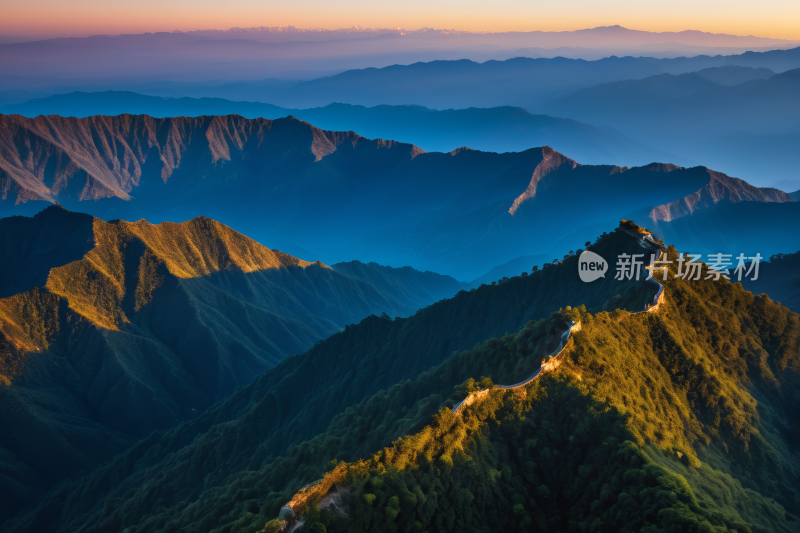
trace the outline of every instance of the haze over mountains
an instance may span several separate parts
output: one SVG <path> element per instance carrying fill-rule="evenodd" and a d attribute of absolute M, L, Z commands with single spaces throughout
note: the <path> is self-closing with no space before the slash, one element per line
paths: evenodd
<path fill-rule="evenodd" d="M 796 97 L 800 89 L 800 69 L 796 68 L 764 79 L 754 79 L 729 86 L 714 83 L 700 72 L 677 75 L 664 74 L 643 79 L 613 82 L 581 90 L 556 100 L 539 109 L 549 114 L 571 118 L 592 124 L 610 126 L 640 141 L 694 160 L 700 159 L 708 165 L 723 171 L 731 172 L 759 184 L 766 184 L 765 174 L 772 180 L 797 179 L 795 154 L 791 149 L 800 134 L 800 103 Z"/>
<path fill-rule="evenodd" d="M 800 137 L 797 97 L 800 48 L 733 55 L 682 57 L 663 59 L 648 57 L 606 57 L 596 60 L 514 58 L 503 61 L 436 61 L 347 71 L 336 75 L 303 81 L 268 79 L 258 81 L 226 80 L 187 82 L 84 83 L 47 89 L 59 93 L 72 93 L 76 87 L 92 95 L 60 94 L 40 99 L 48 94 L 11 78 L 13 90 L 0 91 L 0 109 L 7 113 L 88 116 L 98 114 L 141 113 L 159 116 L 231 114 L 272 119 L 292 115 L 329 130 L 353 130 L 362 135 L 412 143 L 428 151 L 449 151 L 461 146 L 490 151 L 520 151 L 536 145 L 549 145 L 586 163 L 608 163 L 631 166 L 657 161 L 689 166 L 703 164 L 763 187 L 797 179 L 792 148 Z M 146 96 L 182 97 L 157 101 Z M 95 93 L 108 88 L 125 91 Z M 578 120 L 581 126 L 558 119 Z"/>
<path fill-rule="evenodd" d="M 770 233 L 768 227 L 795 223 L 799 205 L 782 191 L 758 188 L 703 167 L 685 168 L 663 163 L 627 169 L 616 166 L 585 166 L 547 147 L 503 154 L 461 149 L 448 153 L 426 153 L 413 145 L 365 138 L 353 133 L 323 131 L 297 119 L 251 120 L 236 116 L 162 119 L 125 115 L 117 117 L 77 118 L 0 116 L 2 152 L 2 215 L 35 213 L 50 201 L 106 219 L 188 220 L 204 213 L 271 246 L 301 256 L 321 258 L 328 264 L 355 259 L 398 267 L 405 266 L 451 275 L 463 281 L 474 279 L 495 266 L 532 253 L 553 253 L 557 258 L 624 216 L 642 212 L 655 223 L 659 234 L 703 254 L 718 250 L 720 241 L 743 252 L 788 252 L 800 247 L 794 236 Z M 751 209 L 759 210 L 748 231 L 733 236 L 722 230 L 730 218 Z M 725 240 L 709 229 L 707 216 L 725 233 Z"/>
<path fill-rule="evenodd" d="M 357 29 L 326 31 L 298 31 L 292 28 L 261 28 L 144 34 L 52 39 L 32 42 L 0 44 L 0 69 L 8 82 L 23 84 L 26 88 L 83 84 L 87 79 L 96 84 L 166 80 L 175 81 L 234 80 L 251 79 L 257 71 L 261 78 L 310 78 L 333 74 L 345 70 L 413 63 L 420 61 L 466 59 L 481 61 L 519 56 L 538 57 L 564 56 L 589 59 L 618 55 L 645 55 L 659 57 L 674 57 L 682 55 L 727 55 L 795 46 L 799 43 L 788 40 L 713 34 L 695 31 L 655 33 L 613 26 L 566 32 L 530 32 L 476 33 L 448 30 Z"/>
<path fill-rule="evenodd" d="M 477 150 L 498 152 L 523 151 L 533 146 L 547 145 L 587 162 L 634 166 L 662 160 L 690 165 L 688 160 L 650 148 L 609 129 L 600 129 L 573 121 L 542 115 L 533 115 L 520 108 L 465 109 L 438 111 L 418 106 L 378 106 L 371 108 L 342 104 L 332 104 L 322 108 L 302 109 L 286 109 L 256 102 L 240 102 L 221 99 L 163 98 L 127 92 L 105 92 L 101 93 L 73 93 L 32 100 L 22 104 L 4 106 L 0 111 L 28 116 L 49 115 L 84 117 L 95 115 L 145 114 L 155 117 L 166 117 L 238 114 L 247 118 L 275 119 L 290 116 L 309 122 L 322 129 L 354 131 L 369 138 L 389 139 L 414 144 L 427 151 L 449 152 L 464 145 Z"/>
<path fill-rule="evenodd" d="M 746 280 L 742 283 L 746 289 L 756 294 L 766 294 L 772 299 L 781 303 L 796 312 L 800 312 L 800 251 L 792 254 L 778 254 L 762 265 L 758 280 Z"/>
<path fill-rule="evenodd" d="M 681 57 L 670 59 L 660 59 L 649 57 L 607 57 L 591 61 L 561 57 L 537 59 L 518 57 L 502 61 L 438 60 L 350 70 L 337 74 L 305 81 L 293 82 L 274 80 L 220 82 L 197 84 L 153 83 L 144 85 L 83 83 L 76 86 L 80 90 L 122 89 L 160 96 L 220 97 L 235 100 L 257 101 L 290 108 L 305 108 L 323 106 L 333 103 L 346 103 L 365 106 L 414 104 L 439 109 L 474 107 L 519 106 L 533 111 L 550 100 L 599 84 L 631 79 L 640 79 L 659 74 L 680 74 L 729 65 L 753 68 L 766 68 L 778 73 L 800 67 L 800 48 L 759 53 L 748 52 L 740 55 Z M 56 91 L 69 92 L 74 89 Z"/>

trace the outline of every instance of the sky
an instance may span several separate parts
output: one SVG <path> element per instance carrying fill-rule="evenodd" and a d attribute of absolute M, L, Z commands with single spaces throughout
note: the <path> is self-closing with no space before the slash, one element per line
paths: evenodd
<path fill-rule="evenodd" d="M 424 27 L 476 31 L 562 31 L 614 25 L 649 31 L 680 31 L 689 29 L 710 32 L 798 40 L 800 36 L 800 0 L 633 0 L 481 0 L 405 0 L 401 2 L 377 2 L 373 0 L 227 0 L 50 0 L 0 0 L 0 35 L 44 38 L 161 31 L 209 29 L 227 29 L 231 27 L 280 26 L 292 25 L 299 28 L 319 27 L 333 29 L 358 25 L 363 27 L 417 29 Z"/>

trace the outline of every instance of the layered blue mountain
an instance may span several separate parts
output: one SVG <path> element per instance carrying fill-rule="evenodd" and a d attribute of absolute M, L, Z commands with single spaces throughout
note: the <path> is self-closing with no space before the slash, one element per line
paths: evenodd
<path fill-rule="evenodd" d="M 663 138 L 672 135 L 680 128 L 687 130 L 702 124 L 707 134 L 718 134 L 722 132 L 741 130 L 762 134 L 796 132 L 800 118 L 800 103 L 796 97 L 800 84 L 800 67 L 763 79 L 755 79 L 729 86 L 716 83 L 699 72 L 678 75 L 668 74 L 608 83 L 581 90 L 557 100 L 548 108 L 573 118 L 620 128 L 646 137 Z"/>
<path fill-rule="evenodd" d="M 533 146 L 547 145 L 587 162 L 630 165 L 646 164 L 655 160 L 668 160 L 680 163 L 687 163 L 676 156 L 653 149 L 624 136 L 611 129 L 602 130 L 575 121 L 531 114 L 520 108 L 465 109 L 438 111 L 419 106 L 377 106 L 370 108 L 345 104 L 332 104 L 322 108 L 302 109 L 287 109 L 257 102 L 243 102 L 212 98 L 163 98 L 132 93 L 110 91 L 99 93 L 72 93 L 31 100 L 20 105 L 7 105 L 3 111 L 33 118 L 39 115 L 55 115 L 81 117 L 98 115 L 144 114 L 154 117 L 203 116 L 236 114 L 248 118 L 276 119 L 291 116 L 309 122 L 322 129 L 354 131 L 371 138 L 391 139 L 414 144 L 427 151 L 447 152 L 462 146 L 493 152 L 522 151 Z"/>
<path fill-rule="evenodd" d="M 763 52 L 749 52 L 741 55 L 663 59 L 648 57 L 608 57 L 593 61 L 562 58 L 531 58 L 519 57 L 501 61 L 474 62 L 469 60 L 434 61 L 346 71 L 335 75 L 299 82 L 291 88 L 279 85 L 259 86 L 257 92 L 238 92 L 236 99 L 256 100 L 286 107 L 301 108 L 323 106 L 336 102 L 369 106 L 417 104 L 436 109 L 476 107 L 518 106 L 533 110 L 544 102 L 597 84 L 629 79 L 640 79 L 659 74 L 680 74 L 729 65 L 756 69 L 765 68 L 778 73 L 800 67 L 800 48 Z M 206 96 L 232 97 L 224 92 L 210 89 Z"/>
<path fill-rule="evenodd" d="M 731 86 L 749 81 L 769 78 L 776 73 L 772 70 L 763 67 L 759 68 L 745 67 L 733 65 L 727 65 L 720 67 L 713 67 L 704 69 L 697 71 L 698 75 L 717 84 Z"/>
<path fill-rule="evenodd" d="M 0 215 L 31 214 L 53 201 L 107 220 L 183 221 L 204 215 L 231 226 L 274 248 L 329 264 L 356 259 L 397 267 L 406 266 L 472 280 L 498 265 L 523 256 L 548 253 L 557 258 L 632 213 L 650 218 L 657 231 L 699 254 L 717 250 L 718 242 L 766 255 L 800 249 L 796 235 L 780 236 L 768 231 L 772 224 L 793 224 L 798 206 L 786 193 L 773 189 L 761 189 L 704 167 L 683 168 L 668 163 L 629 168 L 609 165 L 583 165 L 547 147 L 501 154 L 463 148 L 447 153 L 427 153 L 414 145 L 362 137 L 352 132 L 325 131 L 296 119 L 247 119 L 237 116 L 156 119 L 145 116 L 91 117 L 83 119 L 55 117 L 26 118 L 0 115 L 0 188 L 3 192 Z M 723 221 L 753 207 L 764 215 L 753 219 L 751 230 L 738 234 L 727 232 Z"/>
<path fill-rule="evenodd" d="M 773 300 L 781 303 L 795 312 L 800 312 L 800 252 L 786 254 L 776 254 L 760 265 L 758 278 L 754 280 L 750 278 L 743 280 L 743 286 L 755 294 L 766 294 Z"/>
<path fill-rule="evenodd" d="M 254 95 L 271 81 L 249 81 L 255 76 L 293 81 L 337 74 L 345 70 L 413 63 L 422 61 L 467 59 L 480 62 L 515 57 L 553 57 L 558 55 L 592 60 L 612 56 L 652 56 L 666 58 L 701 55 L 722 57 L 747 51 L 776 49 L 777 54 L 755 56 L 762 61 L 786 56 L 781 48 L 798 45 L 798 41 L 706 33 L 695 31 L 654 33 L 613 26 L 561 32 L 517 32 L 479 33 L 425 28 L 417 30 L 347 28 L 331 31 L 264 28 L 233 28 L 227 31 L 160 32 L 119 35 L 96 35 L 80 38 L 60 38 L 29 42 L 0 44 L 0 69 L 5 75 L 0 87 L 61 92 L 66 87 L 98 87 L 134 90 L 146 87 L 156 92 L 148 94 L 173 95 L 175 90 L 191 91 L 179 95 L 212 96 L 260 101 Z M 734 56 L 746 62 L 748 57 Z M 770 64 L 762 65 L 779 71 Z"/>
<path fill-rule="evenodd" d="M 707 76 L 700 72 L 677 75 L 667 74 L 602 84 L 577 91 L 535 109 L 557 116 L 568 117 L 598 126 L 609 126 L 645 143 L 704 163 L 724 172 L 735 172 L 740 177 L 761 185 L 796 178 L 796 163 L 792 148 L 800 137 L 800 102 L 796 96 L 800 91 L 800 69 L 795 68 L 764 79 L 753 79 L 732 85 L 716 83 L 720 76 Z"/>

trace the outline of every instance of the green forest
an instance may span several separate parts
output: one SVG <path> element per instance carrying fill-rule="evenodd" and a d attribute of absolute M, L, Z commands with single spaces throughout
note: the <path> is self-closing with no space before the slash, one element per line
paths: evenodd
<path fill-rule="evenodd" d="M 800 319 L 786 308 L 727 281 L 687 281 L 670 278 L 665 284 L 666 301 L 656 313 L 628 313 L 642 309 L 656 289 L 642 281 L 595 286 L 595 299 L 583 298 L 588 285 L 577 280 L 577 255 L 530 275 L 460 293 L 404 319 L 370 317 L 321 342 L 303 355 L 292 356 L 191 421 L 154 434 L 83 479 L 62 484 L 34 513 L 11 523 L 9 531 L 45 530 L 64 531 L 89 523 L 87 531 L 253 533 L 281 528 L 280 510 L 305 485 L 322 479 L 307 491 L 300 531 L 736 531 L 798 531 L 800 468 L 797 458 L 800 433 L 794 413 L 800 408 Z M 559 357 L 560 366 L 520 390 L 491 389 L 493 383 L 515 383 L 531 374 L 554 348 L 571 319 L 582 324 Z M 590 246 L 605 256 L 644 251 L 624 232 L 612 232 Z M 486 396 L 455 417 L 450 411 L 469 391 L 490 389 Z M 339 510 L 315 505 L 329 488 Z M 478 344 L 452 343 L 462 331 L 468 340 L 494 329 Z M 538 317 L 530 309 L 546 309 L 551 309 Z M 569 302 L 589 302 L 571 309 Z"/>
<path fill-rule="evenodd" d="M 671 531 L 798 531 L 800 473 L 797 457 L 800 430 L 793 415 L 799 410 L 800 317 L 765 296 L 755 297 L 736 283 L 671 279 L 666 282 L 667 305 L 657 313 L 599 312 L 576 311 L 583 325 L 563 354 L 563 365 L 522 391 L 494 390 L 458 417 L 443 408 L 425 428 L 366 458 L 336 466 L 322 482 L 338 487 L 346 515 L 307 503 L 303 531 Z M 504 376 L 496 363 L 527 351 L 532 326 L 515 335 L 488 342 L 462 357 L 484 359 L 488 376 Z M 671 247 L 667 254 L 674 259 L 678 253 Z"/>

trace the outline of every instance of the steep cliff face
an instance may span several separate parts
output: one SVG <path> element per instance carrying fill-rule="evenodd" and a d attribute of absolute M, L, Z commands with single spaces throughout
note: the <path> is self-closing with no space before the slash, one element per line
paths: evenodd
<path fill-rule="evenodd" d="M 289 355 L 303 352 L 318 341 L 371 314 L 411 315 L 417 308 L 388 297 L 366 282 L 339 273 L 319 262 L 311 263 L 265 247 L 213 220 L 201 217 L 182 223 L 108 222 L 53 206 L 32 218 L 14 217 L 0 220 L 0 275 L 0 473 L 0 493 L 17 495 L 0 505 L 0 521 L 62 478 L 89 469 L 126 449 L 137 439 L 190 418 L 215 401 L 225 397 Z"/>
<path fill-rule="evenodd" d="M 562 166 L 569 170 L 575 169 L 580 164 L 545 146 L 542 150 L 543 160 L 536 167 L 530 182 L 524 192 L 514 200 L 508 211 L 512 217 L 521 205 L 535 196 L 539 183 L 545 176 L 558 171 Z"/>
<path fill-rule="evenodd" d="M 742 180 L 719 173 L 706 168 L 709 178 L 708 184 L 692 194 L 668 203 L 653 208 L 649 215 L 650 219 L 656 223 L 660 221 L 668 222 L 688 215 L 723 201 L 727 201 L 731 203 L 750 202 L 784 203 L 794 201 L 789 194 L 774 188 L 761 188 L 753 186 Z"/>
<path fill-rule="evenodd" d="M 143 115 L 96 116 L 84 118 L 45 116 L 29 118 L 18 115 L 0 115 L 0 189 L 4 201 L 20 203 L 32 200 L 61 201 L 66 199 L 95 200 L 114 197 L 125 200 L 143 181 L 157 177 L 166 184 L 179 167 L 197 163 L 194 159 L 199 158 L 212 165 L 225 161 L 246 159 L 269 147 L 280 146 L 282 158 L 319 161 L 347 143 L 352 147 L 369 142 L 377 149 L 395 150 L 411 158 L 423 151 L 411 145 L 381 140 L 371 141 L 351 132 L 327 132 L 292 118 L 274 120 L 248 119 L 235 115 L 207 117 L 181 117 L 158 119 Z"/>
<path fill-rule="evenodd" d="M 319 258 L 330 264 L 354 260 L 429 270 L 468 281 L 518 257 L 547 253 L 547 258 L 559 257 L 599 232 L 613 228 L 622 217 L 642 221 L 647 215 L 663 225 L 682 220 L 691 224 L 686 231 L 668 233 L 671 241 L 685 249 L 701 250 L 682 235 L 697 235 L 700 226 L 690 215 L 704 214 L 729 201 L 773 206 L 778 201 L 795 208 L 781 192 L 756 188 L 703 167 L 685 168 L 658 162 L 641 167 L 581 164 L 546 146 L 518 152 L 492 153 L 463 148 L 446 153 L 425 153 L 413 145 L 378 139 L 370 140 L 351 132 L 328 132 L 293 118 L 270 120 L 227 116 L 155 119 L 144 115 L 97 116 L 83 119 L 41 116 L 33 119 L 0 115 L 0 215 L 35 214 L 48 202 L 57 201 L 69 209 L 86 212 L 104 220 L 183 221 L 203 215 L 296 256 Z M 762 253 L 795 251 L 771 246 Z"/>

